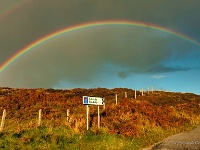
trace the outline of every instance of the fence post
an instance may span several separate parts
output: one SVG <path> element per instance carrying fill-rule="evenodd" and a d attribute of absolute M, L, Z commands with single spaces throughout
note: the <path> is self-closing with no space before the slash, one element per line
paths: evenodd
<path fill-rule="evenodd" d="M 136 98 L 136 89 L 135 91 L 135 100 Z"/>
<path fill-rule="evenodd" d="M 41 124 L 41 121 L 42 111 L 43 110 L 39 109 L 39 113 L 38 122 L 38 126 L 42 125 Z"/>
<path fill-rule="evenodd" d="M 127 92 L 125 92 L 125 98 L 127 98 Z"/>
<path fill-rule="evenodd" d="M 142 87 L 142 97 L 143 95 L 144 89 Z"/>
<path fill-rule="evenodd" d="M 117 101 L 118 103 L 117 98 L 117 93 L 115 96 L 116 101 L 116 105 L 117 105 Z"/>
<path fill-rule="evenodd" d="M 67 121 L 69 122 L 70 117 L 69 116 L 69 109 L 67 109 Z"/>
<path fill-rule="evenodd" d="M 1 132 L 2 132 L 5 124 L 6 110 L 4 108 L 3 113 L 1 122 L 0 131 Z"/>

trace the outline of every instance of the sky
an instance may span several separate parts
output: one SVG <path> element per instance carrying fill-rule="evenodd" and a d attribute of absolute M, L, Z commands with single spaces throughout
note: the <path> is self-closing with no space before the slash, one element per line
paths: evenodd
<path fill-rule="evenodd" d="M 0 0 L 0 87 L 27 88 L 53 88 L 57 89 L 80 88 L 95 88 L 99 87 L 108 88 L 115 88 L 119 87 L 128 88 L 139 90 L 143 88 L 146 90 L 153 87 L 158 90 L 177 92 L 187 92 L 200 94 L 200 82 L 199 78 L 200 74 L 200 17 L 199 0 L 102 0 L 100 1 L 88 0 L 7 0 Z"/>

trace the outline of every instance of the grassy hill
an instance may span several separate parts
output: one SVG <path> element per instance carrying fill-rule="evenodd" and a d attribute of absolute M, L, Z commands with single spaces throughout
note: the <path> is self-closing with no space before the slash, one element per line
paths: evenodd
<path fill-rule="evenodd" d="M 3 110 L 6 109 L 6 116 L 5 125 L 2 132 L 0 134 L 0 148 L 11 149 L 139 149 L 150 145 L 161 140 L 166 137 L 173 134 L 192 129 L 195 127 L 200 125 L 200 96 L 190 93 L 180 93 L 159 91 L 149 92 L 144 92 L 143 97 L 140 91 L 137 91 L 137 99 L 134 98 L 135 90 L 123 88 L 107 89 L 103 88 L 89 89 L 75 89 L 65 90 L 43 89 L 24 89 L 0 88 L 0 115 L 2 115 Z M 97 126 L 97 106 L 89 106 L 90 117 L 89 122 L 90 129 L 87 132 L 86 127 L 86 108 L 83 104 L 82 96 L 88 96 L 103 97 L 105 100 L 105 107 L 100 106 L 100 117 L 101 115 L 100 130 Z M 38 110 L 42 109 L 42 121 L 40 126 L 38 126 Z M 118 96 L 118 102 L 116 105 L 115 98 L 116 93 Z M 67 108 L 70 112 L 69 120 L 67 114 Z M 125 97 L 125 92 L 127 93 L 127 97 Z"/>

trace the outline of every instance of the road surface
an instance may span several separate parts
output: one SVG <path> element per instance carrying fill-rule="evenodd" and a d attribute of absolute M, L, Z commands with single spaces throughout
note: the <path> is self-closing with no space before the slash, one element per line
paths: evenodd
<path fill-rule="evenodd" d="M 142 150 L 200 150 L 200 126 L 190 131 L 185 132 L 170 136 L 171 137 L 166 138 L 160 142 L 157 143 L 151 146 L 152 147 L 145 148 Z"/>

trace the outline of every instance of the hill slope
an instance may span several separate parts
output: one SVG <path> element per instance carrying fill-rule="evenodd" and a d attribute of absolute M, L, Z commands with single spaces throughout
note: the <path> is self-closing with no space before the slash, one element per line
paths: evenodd
<path fill-rule="evenodd" d="M 192 129 L 200 124 L 200 96 L 190 93 L 179 93 L 158 91 L 150 92 L 151 93 L 145 92 L 143 96 L 142 96 L 140 91 L 137 91 L 137 99 L 134 98 L 135 90 L 123 88 L 107 89 L 103 88 L 89 89 L 75 89 L 65 90 L 43 89 L 22 89 L 0 88 L 0 112 L 2 112 L 5 108 L 7 113 L 6 118 L 6 122 L 4 132 L 19 132 L 35 128 L 37 128 L 38 109 L 42 109 L 42 126 L 48 127 L 59 128 L 64 127 L 72 130 L 74 134 L 86 134 L 86 109 L 83 103 L 82 96 L 93 96 L 105 98 L 105 110 L 102 106 L 100 107 L 101 125 L 100 131 L 97 127 L 97 106 L 89 106 L 90 110 L 90 123 L 89 121 L 90 131 L 96 135 L 103 132 L 114 135 L 119 135 L 127 138 L 128 137 L 145 141 L 144 143 L 140 143 L 138 147 L 142 147 L 150 145 L 170 135 Z M 67 119 L 67 109 L 70 109 L 70 120 Z M 117 106 L 115 100 L 115 94 L 118 94 L 118 101 Z M 125 92 L 127 92 L 127 97 L 125 97 Z"/>

